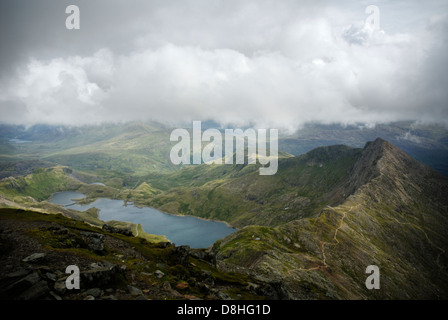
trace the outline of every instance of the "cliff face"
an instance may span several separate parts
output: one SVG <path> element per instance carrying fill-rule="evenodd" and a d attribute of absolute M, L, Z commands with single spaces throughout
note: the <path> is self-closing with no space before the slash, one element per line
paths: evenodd
<path fill-rule="evenodd" d="M 448 239 L 446 232 L 448 225 L 448 179 L 426 166 L 416 161 L 399 149 L 384 140 L 379 139 L 367 144 L 351 169 L 349 178 L 342 188 L 348 197 L 342 204 L 334 207 L 326 207 L 317 218 L 309 218 L 293 221 L 276 228 L 259 227 L 253 226 L 245 228 L 217 243 L 212 250 L 216 255 L 217 265 L 224 270 L 232 270 L 250 274 L 269 282 L 277 283 L 284 298 L 301 299 L 426 299 L 448 298 L 448 259 L 447 255 Z M 380 271 L 380 289 L 367 290 L 365 283 L 367 276 L 366 267 L 370 265 L 377 265 Z"/>

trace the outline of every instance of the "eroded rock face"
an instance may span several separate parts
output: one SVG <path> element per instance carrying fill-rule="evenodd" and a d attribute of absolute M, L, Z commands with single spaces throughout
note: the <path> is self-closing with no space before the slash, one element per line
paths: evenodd
<path fill-rule="evenodd" d="M 90 287 L 95 286 L 93 287 L 109 285 L 115 281 L 116 281 L 119 276 L 123 274 L 121 269 L 118 265 L 107 262 L 103 262 L 99 264 L 95 263 L 91 265 L 91 269 L 85 271 L 81 271 L 80 277 L 81 281 L 86 285 Z"/>
<path fill-rule="evenodd" d="M 172 251 L 171 252 L 171 259 L 172 257 L 174 263 L 182 265 L 188 265 L 189 263 L 189 257 L 190 247 L 188 246 L 179 246 L 177 247 L 173 247 Z"/>
<path fill-rule="evenodd" d="M 133 236 L 133 235 L 132 231 L 125 229 L 119 228 L 106 224 L 104 225 L 103 225 L 102 229 L 107 232 L 114 233 L 122 234 L 128 236 Z"/>
<path fill-rule="evenodd" d="M 89 249 L 90 249 L 96 252 L 103 252 L 104 250 L 104 235 L 99 233 L 89 232 L 81 232 L 81 235 L 83 239 L 86 243 Z"/>

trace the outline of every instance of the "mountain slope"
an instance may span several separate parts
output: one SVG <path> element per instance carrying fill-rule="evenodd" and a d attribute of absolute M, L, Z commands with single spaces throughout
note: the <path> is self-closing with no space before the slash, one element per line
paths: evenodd
<path fill-rule="evenodd" d="M 347 192 L 354 191 L 341 205 L 324 208 L 318 217 L 296 220 L 276 228 L 249 226 L 216 243 L 212 250 L 216 255 L 216 262 L 220 269 L 242 272 L 279 285 L 285 298 L 304 299 L 364 299 L 368 298 L 385 299 L 427 299 L 448 298 L 447 254 L 448 240 L 446 233 L 448 225 L 448 179 L 426 166 L 416 161 L 400 150 L 384 140 L 378 139 L 366 145 L 351 171 L 349 180 L 344 188 Z M 381 289 L 369 290 L 365 287 L 366 267 L 370 265 L 377 265 L 380 269 Z"/>
<path fill-rule="evenodd" d="M 260 225 L 275 226 L 292 220 L 316 215 L 327 205 L 336 205 L 340 203 L 348 196 L 343 188 L 347 182 L 349 170 L 360 156 L 361 150 L 340 145 L 319 148 L 299 157 L 286 157 L 279 159 L 278 173 L 271 176 L 261 176 L 258 171 L 259 165 L 203 165 L 190 167 L 162 178 L 163 182 L 179 185 L 147 199 L 131 199 L 141 204 L 156 207 L 166 212 L 193 215 L 204 218 L 215 219 L 228 222 L 237 227 L 255 224 Z M 149 185 L 159 188 L 164 187 L 158 178 L 148 180 Z"/>

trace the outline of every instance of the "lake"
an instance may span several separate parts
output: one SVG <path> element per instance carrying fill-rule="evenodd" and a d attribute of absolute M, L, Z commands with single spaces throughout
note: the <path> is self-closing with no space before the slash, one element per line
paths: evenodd
<path fill-rule="evenodd" d="M 48 201 L 58 204 L 77 211 L 84 211 L 93 207 L 99 209 L 99 219 L 106 221 L 113 220 L 129 222 L 142 225 L 144 231 L 150 234 L 163 235 L 172 242 L 178 245 L 188 245 L 192 248 L 207 248 L 216 241 L 236 231 L 224 223 L 220 222 L 203 220 L 192 216 L 178 216 L 161 212 L 153 208 L 147 207 L 140 208 L 128 203 L 126 207 L 123 200 L 100 198 L 90 204 L 80 205 L 75 203 L 72 199 L 80 199 L 86 196 L 81 193 L 68 191 L 54 194 Z"/>

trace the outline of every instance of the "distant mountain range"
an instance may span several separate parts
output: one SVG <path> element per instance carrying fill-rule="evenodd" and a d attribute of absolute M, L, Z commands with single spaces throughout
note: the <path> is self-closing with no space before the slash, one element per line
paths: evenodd
<path fill-rule="evenodd" d="M 28 128 L 23 126 L 0 124 L 0 161 L 38 159 L 66 165 L 79 170 L 96 170 L 115 171 L 124 175 L 143 176 L 150 172 L 170 172 L 178 169 L 169 160 L 170 143 L 169 134 L 174 129 L 158 123 L 144 123 L 133 122 L 121 124 L 106 124 L 95 126 L 69 127 L 65 126 L 36 125 Z M 332 125 L 308 124 L 292 135 L 280 131 L 279 150 L 294 155 L 303 154 L 317 147 L 339 144 L 361 148 L 368 142 L 379 137 L 392 143 L 418 160 L 424 162 L 448 177 L 448 129 L 441 125 L 420 124 L 413 122 L 398 122 L 386 124 L 378 124 L 374 126 L 358 125 Z M 203 122 L 203 128 L 219 128 L 218 124 Z"/>

